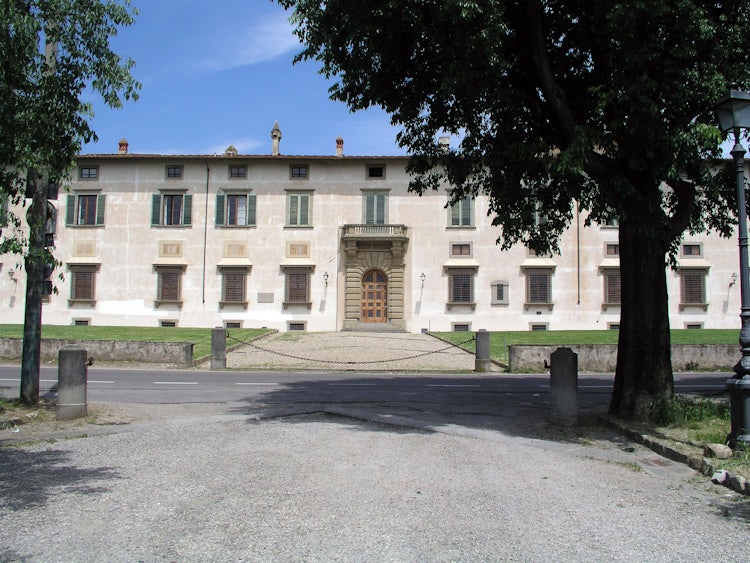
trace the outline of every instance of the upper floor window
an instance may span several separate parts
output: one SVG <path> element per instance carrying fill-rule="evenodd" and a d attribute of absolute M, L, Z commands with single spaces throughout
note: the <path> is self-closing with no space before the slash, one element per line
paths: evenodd
<path fill-rule="evenodd" d="M 183 176 L 183 165 L 168 165 L 166 168 L 166 177 L 169 179 L 181 179 Z"/>
<path fill-rule="evenodd" d="M 105 195 L 97 193 L 80 193 L 76 194 L 69 194 L 66 199 L 66 226 L 95 226 L 104 224 L 105 202 Z"/>
<path fill-rule="evenodd" d="M 367 166 L 367 179 L 385 179 L 385 174 L 386 172 L 385 165 L 381 164 L 372 164 Z"/>
<path fill-rule="evenodd" d="M 93 166 L 85 165 L 83 166 L 79 166 L 79 176 L 78 174 L 80 180 L 94 180 L 98 179 L 99 166 Z"/>
<path fill-rule="evenodd" d="M 605 247 L 605 252 L 607 256 L 619 256 L 619 244 L 615 243 L 607 243 Z"/>
<path fill-rule="evenodd" d="M 217 194 L 216 203 L 216 219 L 215 224 L 218 226 L 252 226 L 256 224 L 256 196 L 253 194 L 248 194 L 244 193 L 240 194 L 228 193 L 230 194 Z"/>
<path fill-rule="evenodd" d="M 192 195 L 181 193 L 152 194 L 152 226 L 187 226 L 191 225 L 192 206 Z"/>
<path fill-rule="evenodd" d="M 456 257 L 458 256 L 463 257 L 472 257 L 472 247 L 471 243 L 451 243 L 451 256 Z"/>
<path fill-rule="evenodd" d="M 307 179 L 309 171 L 308 169 L 308 165 L 291 165 L 290 170 L 290 179 Z"/>
<path fill-rule="evenodd" d="M 386 224 L 388 219 L 387 215 L 387 193 L 383 192 L 372 192 L 364 194 L 363 211 L 363 222 L 367 225 L 382 225 Z"/>
<path fill-rule="evenodd" d="M 474 198 L 467 197 L 458 201 L 450 206 L 450 226 L 455 227 L 466 227 L 473 226 L 474 222 L 474 214 L 473 210 L 474 204 Z"/>
<path fill-rule="evenodd" d="M 247 176 L 247 167 L 243 165 L 229 165 L 229 179 L 245 179 Z"/>
<path fill-rule="evenodd" d="M 306 227 L 311 226 L 311 193 L 287 193 L 287 226 L 300 227 Z"/>

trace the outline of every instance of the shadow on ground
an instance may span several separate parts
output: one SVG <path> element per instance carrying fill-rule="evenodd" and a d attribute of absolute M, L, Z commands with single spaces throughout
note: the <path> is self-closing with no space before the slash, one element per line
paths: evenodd
<path fill-rule="evenodd" d="M 425 432 L 448 431 L 459 434 L 486 431 L 499 432 L 510 436 L 570 443 L 585 444 L 594 440 L 625 441 L 620 435 L 607 426 L 603 419 L 609 403 L 610 390 L 606 388 L 579 392 L 579 423 L 572 426 L 562 426 L 550 417 L 549 375 L 537 375 L 502 377 L 432 376 L 426 375 L 389 377 L 369 374 L 355 379 L 299 381 L 285 384 L 247 400 L 233 410 L 235 414 L 249 415 L 252 422 L 281 418 L 296 423 L 328 421 L 339 423 L 350 423 L 353 430 L 363 430 L 362 421 L 368 422 L 367 431 L 400 432 Z"/>

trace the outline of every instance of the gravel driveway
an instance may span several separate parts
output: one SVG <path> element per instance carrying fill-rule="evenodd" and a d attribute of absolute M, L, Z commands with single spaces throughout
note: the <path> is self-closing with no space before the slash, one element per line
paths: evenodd
<path fill-rule="evenodd" d="M 709 484 L 686 467 L 668 462 L 646 450 L 625 453 L 617 440 L 539 439 L 488 429 L 414 424 L 402 419 L 390 425 L 354 415 L 310 414 L 261 420 L 225 411 L 221 414 L 141 422 L 119 427 L 114 433 L 25 446 L 0 448 L 0 561 L 499 561 L 747 561 L 750 536 L 748 500 Z"/>

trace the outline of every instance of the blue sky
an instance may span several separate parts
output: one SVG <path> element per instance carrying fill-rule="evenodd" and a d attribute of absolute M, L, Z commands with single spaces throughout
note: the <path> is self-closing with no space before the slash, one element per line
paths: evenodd
<path fill-rule="evenodd" d="M 143 85 L 138 102 L 127 102 L 122 109 L 112 110 L 91 95 L 86 97 L 94 106 L 92 125 L 100 141 L 84 146 L 82 153 L 112 153 L 117 151 L 117 143 L 123 137 L 128 140 L 130 153 L 193 154 L 221 154 L 230 143 L 242 154 L 269 154 L 271 150 L 270 132 L 276 119 L 282 131 L 281 152 L 287 155 L 331 155 L 335 153 L 335 138 L 340 135 L 345 140 L 344 151 L 346 155 L 399 155 L 405 153 L 395 143 L 396 128 L 390 125 L 388 115 L 376 108 L 351 114 L 345 104 L 331 101 L 328 96 L 329 81 L 318 73 L 319 64 L 312 62 L 292 64 L 293 57 L 301 48 L 288 21 L 289 13 L 269 0 L 134 0 L 133 4 L 139 11 L 135 24 L 122 30 L 112 42 L 114 52 L 137 61 L 133 74 Z"/>

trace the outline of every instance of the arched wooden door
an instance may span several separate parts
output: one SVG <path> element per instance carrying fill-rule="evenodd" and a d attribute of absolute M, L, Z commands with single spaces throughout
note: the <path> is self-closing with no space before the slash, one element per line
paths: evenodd
<path fill-rule="evenodd" d="M 362 279 L 361 322 L 382 323 L 387 322 L 387 278 L 383 272 L 376 270 L 372 270 L 364 274 Z"/>

